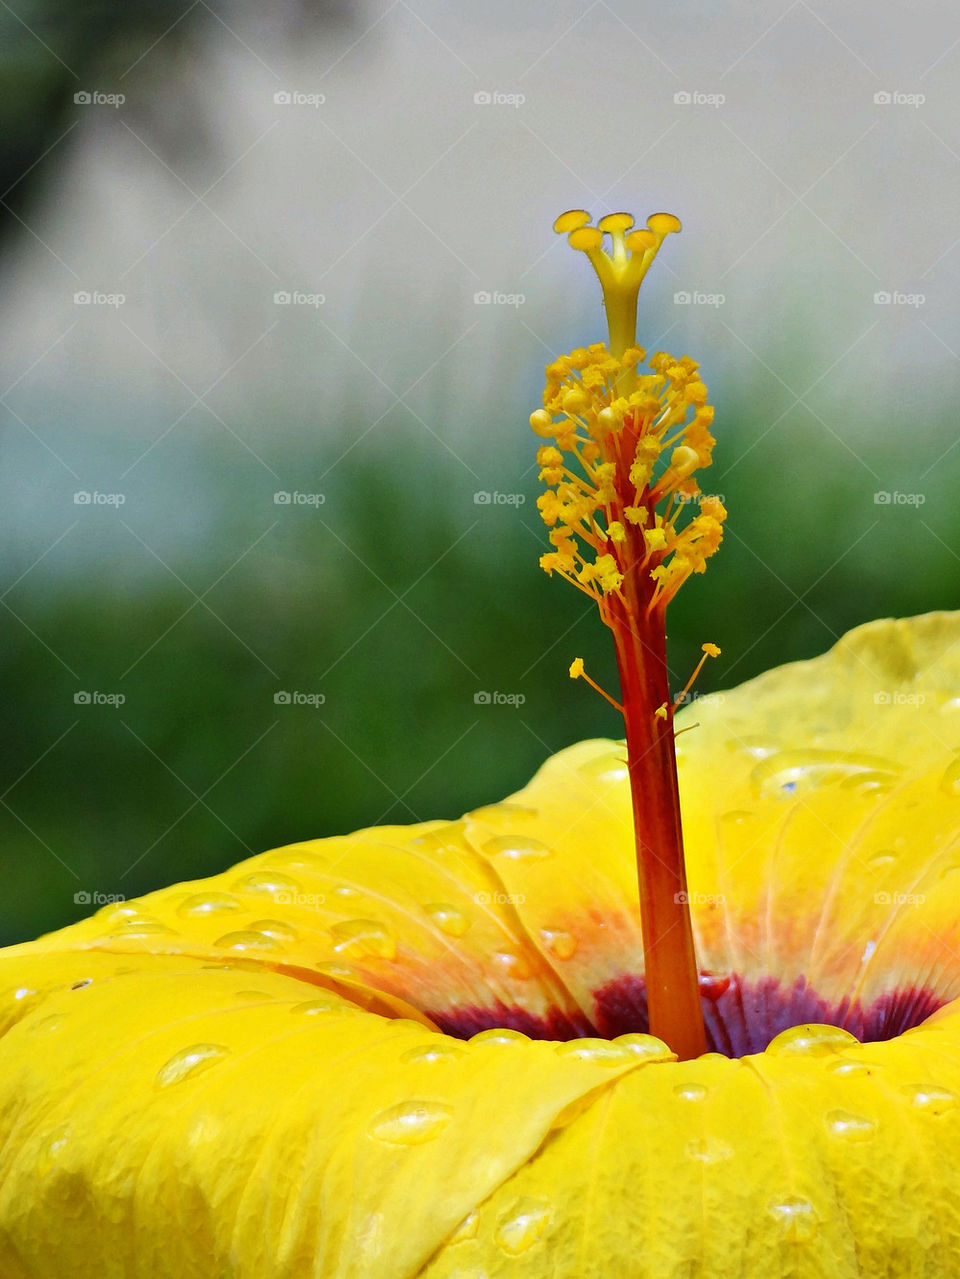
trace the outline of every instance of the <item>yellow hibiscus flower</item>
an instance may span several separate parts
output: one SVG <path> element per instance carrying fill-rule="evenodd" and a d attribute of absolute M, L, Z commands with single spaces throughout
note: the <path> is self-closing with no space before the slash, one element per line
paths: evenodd
<path fill-rule="evenodd" d="M 548 369 L 547 404 L 534 416 L 548 496 L 540 507 L 554 538 L 544 566 L 594 595 L 618 647 L 626 741 L 584 741 L 551 758 L 523 791 L 453 822 L 377 828 L 264 853 L 218 876 L 109 906 L 79 924 L 0 953 L 0 1276 L 4 1279 L 590 1279 L 954 1278 L 960 1259 L 960 613 L 867 624 L 826 653 L 677 710 L 663 680 L 663 610 L 677 587 L 716 547 L 724 513 L 693 482 L 713 446 L 701 383 L 692 361 L 634 355 L 635 288 L 674 220 L 659 214 L 639 233 L 623 214 L 591 228 L 579 212 L 558 223 L 594 261 L 606 290 L 611 344 L 573 353 Z"/>

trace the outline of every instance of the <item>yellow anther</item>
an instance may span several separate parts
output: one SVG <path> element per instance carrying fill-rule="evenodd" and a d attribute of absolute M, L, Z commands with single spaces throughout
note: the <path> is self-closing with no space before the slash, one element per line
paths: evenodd
<path fill-rule="evenodd" d="M 606 215 L 599 220 L 597 226 L 601 231 L 614 233 L 627 231 L 634 226 L 635 220 L 633 216 L 627 213 L 615 213 Z"/>
<path fill-rule="evenodd" d="M 571 232 L 568 237 L 568 241 L 575 250 L 586 251 L 601 248 L 603 241 L 603 234 L 598 228 L 583 226 Z"/>
<path fill-rule="evenodd" d="M 624 238 L 627 249 L 643 252 L 650 249 L 656 249 L 659 245 L 660 241 L 655 233 L 651 230 L 645 228 L 633 231 Z"/>
<path fill-rule="evenodd" d="M 668 713 L 667 704 L 663 703 L 658 707 L 654 713 L 656 717 L 665 720 L 668 718 Z"/>
<path fill-rule="evenodd" d="M 717 657 L 721 655 L 721 649 L 716 645 L 712 643 L 706 643 L 702 645 L 702 652 L 709 657 Z"/>
<path fill-rule="evenodd" d="M 543 436 L 547 436 L 553 434 L 553 420 L 550 414 L 543 409 L 539 409 L 530 415 L 529 423 L 531 427 L 536 434 Z"/>
<path fill-rule="evenodd" d="M 681 231 L 682 227 L 680 220 L 673 215 L 661 212 L 649 216 L 646 223 L 650 229 L 660 236 Z"/>
<path fill-rule="evenodd" d="M 575 658 L 569 668 L 570 679 L 582 678 L 612 706 L 622 714 L 623 706 L 613 698 L 586 673 L 583 658 Z"/>
<path fill-rule="evenodd" d="M 564 234 L 589 224 L 592 216 L 585 210 L 569 210 L 558 217 L 555 221 L 553 229 L 556 233 Z"/>
<path fill-rule="evenodd" d="M 582 658 L 576 658 L 571 664 L 569 670 L 569 675 L 571 679 L 577 679 L 585 675 L 584 662 Z"/>

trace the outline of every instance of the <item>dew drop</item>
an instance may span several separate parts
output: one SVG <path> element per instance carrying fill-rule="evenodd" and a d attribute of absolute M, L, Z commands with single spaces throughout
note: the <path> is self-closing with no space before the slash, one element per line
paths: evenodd
<path fill-rule="evenodd" d="M 602 1066 L 618 1067 L 635 1063 L 636 1057 L 627 1046 L 603 1039 L 581 1038 L 559 1043 L 556 1048 L 556 1055 L 564 1059 L 586 1062 Z"/>
<path fill-rule="evenodd" d="M 453 1044 L 437 1043 L 417 1046 L 406 1051 L 401 1055 L 400 1060 L 407 1063 L 424 1063 L 451 1062 L 466 1056 L 465 1050 Z"/>
<path fill-rule="evenodd" d="M 534 820 L 540 815 L 536 808 L 507 801 L 482 807 L 471 812 L 468 816 L 475 821 L 486 821 L 492 824 L 498 824 L 508 819 Z"/>
<path fill-rule="evenodd" d="M 557 929 L 542 929 L 540 933 L 544 946 L 549 953 L 560 960 L 566 960 L 572 958 L 578 949 L 578 940 L 574 935 L 566 931 Z"/>
<path fill-rule="evenodd" d="M 753 815 L 749 810 L 739 809 L 733 809 L 722 813 L 720 820 L 727 825 L 741 825 L 750 819 Z"/>
<path fill-rule="evenodd" d="M 70 989 L 74 991 L 85 988 L 92 984 L 92 978 L 83 978 L 71 984 Z"/>
<path fill-rule="evenodd" d="M 496 1044 L 501 1045 L 516 1045 L 529 1042 L 528 1037 L 520 1032 L 507 1028 L 492 1028 L 479 1032 L 471 1037 L 469 1043 L 476 1045 Z"/>
<path fill-rule="evenodd" d="M 470 922 L 464 914 L 454 906 L 443 903 L 433 903 L 423 907 L 426 913 L 440 931 L 455 937 L 461 937 L 467 932 L 470 926 Z"/>
<path fill-rule="evenodd" d="M 112 931 L 111 936 L 115 938 L 138 937 L 172 934 L 176 931 L 163 922 L 152 917 L 136 915 L 137 916 L 129 916 L 118 921 Z"/>
<path fill-rule="evenodd" d="M 940 783 L 940 789 L 947 794 L 951 796 L 960 796 L 960 755 L 947 768 L 943 774 Z"/>
<path fill-rule="evenodd" d="M 520 1198 L 506 1213 L 499 1218 L 494 1235 L 495 1242 L 510 1256 L 518 1256 L 535 1244 L 544 1235 L 552 1215 L 552 1210 L 549 1204 L 542 1200 L 529 1197 Z"/>
<path fill-rule="evenodd" d="M 158 1087 L 167 1087 L 204 1072 L 227 1056 L 230 1050 L 223 1045 L 212 1043 L 196 1043 L 182 1050 L 170 1058 L 157 1072 L 156 1079 Z"/>
<path fill-rule="evenodd" d="M 284 921 L 272 919 L 260 919 L 250 923 L 248 927 L 249 931 L 260 933 L 278 942 L 292 942 L 298 937 L 295 929 Z"/>
<path fill-rule="evenodd" d="M 772 1200 L 767 1207 L 767 1211 L 777 1222 L 784 1238 L 793 1242 L 803 1242 L 812 1238 L 817 1230 L 818 1218 L 813 1206 L 808 1200 L 792 1196 Z"/>
<path fill-rule="evenodd" d="M 334 949 L 337 954 L 349 957 L 368 956 L 391 960 L 396 957 L 396 944 L 394 938 L 383 924 L 377 921 L 365 919 L 355 919 L 334 924 L 331 929 L 335 944 Z"/>
<path fill-rule="evenodd" d="M 839 1027 L 815 1024 L 791 1027 L 778 1034 L 767 1047 L 766 1052 L 778 1056 L 827 1056 L 854 1047 L 859 1047 L 859 1041 L 849 1032 Z"/>
<path fill-rule="evenodd" d="M 551 855 L 552 850 L 544 843 L 532 837 L 509 835 L 495 837 L 485 842 L 483 849 L 484 853 L 490 856 L 498 856 L 517 861 L 534 861 Z"/>
<path fill-rule="evenodd" d="M 243 990 L 236 993 L 235 998 L 248 1002 L 268 1002 L 272 1001 L 272 996 L 266 992 L 254 990 Z"/>
<path fill-rule="evenodd" d="M 191 895 L 184 900 L 177 908 L 179 914 L 185 916 L 202 916 L 232 912 L 241 909 L 241 903 L 234 897 L 225 893 L 211 892 Z"/>
<path fill-rule="evenodd" d="M 849 1141 L 863 1141 L 871 1139 L 875 1134 L 877 1127 L 876 1122 L 866 1117 L 842 1110 L 833 1110 L 826 1115 L 825 1120 L 827 1128 L 833 1135 Z"/>
<path fill-rule="evenodd" d="M 896 855 L 891 849 L 883 849 L 868 860 L 868 868 L 880 871 L 892 865 L 896 862 Z"/>
<path fill-rule="evenodd" d="M 342 884 L 334 887 L 332 891 L 333 895 L 342 901 L 350 901 L 359 899 L 363 895 L 359 889 L 351 885 Z"/>
<path fill-rule="evenodd" d="M 290 1008 L 291 1013 L 310 1016 L 340 1012 L 344 1011 L 351 1006 L 342 1001 L 316 999 L 297 1003 Z"/>
<path fill-rule="evenodd" d="M 371 1123 L 370 1134 L 379 1140 L 390 1144 L 410 1146 L 422 1144 L 438 1137 L 454 1115 L 451 1107 L 437 1102 L 413 1100 L 403 1102 L 380 1113 Z"/>
<path fill-rule="evenodd" d="M 708 1091 L 706 1087 L 697 1083 L 689 1082 L 691 1083 L 682 1084 L 675 1086 L 673 1091 L 675 1096 L 681 1100 L 691 1102 L 698 1102 L 705 1099 Z"/>
<path fill-rule="evenodd" d="M 521 981 L 530 979 L 531 973 L 529 965 L 519 956 L 511 952 L 495 952 L 491 957 L 491 961 L 495 969 L 504 979 Z"/>
<path fill-rule="evenodd" d="M 291 904 L 303 893 L 300 883 L 294 879 L 278 872 L 255 872 L 238 879 L 231 887 L 237 892 L 258 894 L 273 897 L 278 904 Z"/>
<path fill-rule="evenodd" d="M 43 1034 L 55 1032 L 60 1029 L 63 1024 L 63 1017 L 56 1014 L 51 1014 L 33 1023 L 31 1027 L 32 1034 Z"/>
<path fill-rule="evenodd" d="M 479 1229 L 480 1215 L 478 1211 L 473 1211 L 466 1217 L 448 1239 L 448 1244 L 455 1244 L 476 1238 Z"/>
<path fill-rule="evenodd" d="M 727 1143 L 715 1138 L 706 1137 L 690 1140 L 686 1146 L 686 1153 L 688 1157 L 704 1164 L 720 1163 L 733 1157 L 734 1151 Z"/>
<path fill-rule="evenodd" d="M 956 1108 L 960 1100 L 955 1093 L 938 1086 L 926 1085 L 912 1085 L 902 1089 L 915 1108 L 925 1113 L 938 1117 Z"/>
<path fill-rule="evenodd" d="M 238 930 L 223 935 L 214 942 L 216 946 L 241 953 L 250 952 L 281 951 L 281 946 L 274 939 L 262 933 L 249 930 Z"/>
<path fill-rule="evenodd" d="M 616 1037 L 612 1042 L 629 1052 L 634 1061 L 639 1058 L 651 1062 L 674 1060 L 675 1055 L 665 1042 L 649 1034 L 633 1032 Z"/>
<path fill-rule="evenodd" d="M 868 779 L 871 783 L 888 782 L 895 776 L 898 766 L 877 757 L 836 751 L 808 749 L 797 749 L 777 752 L 757 765 L 751 775 L 751 781 L 757 793 L 763 798 L 788 797 L 807 793 L 822 786 L 855 778 Z"/>
<path fill-rule="evenodd" d="M 39 1153 L 36 1163 L 36 1171 L 38 1176 L 43 1177 L 49 1175 L 59 1159 L 67 1144 L 70 1130 L 68 1124 L 61 1124 L 50 1133 Z"/>

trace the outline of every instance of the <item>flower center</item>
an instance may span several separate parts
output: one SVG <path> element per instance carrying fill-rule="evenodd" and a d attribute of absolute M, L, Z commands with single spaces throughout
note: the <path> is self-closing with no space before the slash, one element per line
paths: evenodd
<path fill-rule="evenodd" d="M 713 411 L 695 361 L 658 352 L 649 357 L 635 344 L 638 290 L 667 233 L 681 229 L 672 214 L 652 214 L 645 228 L 635 230 L 633 217 L 619 212 L 602 218 L 595 228 L 584 210 L 564 213 L 554 225 L 592 264 L 603 288 L 610 342 L 576 350 L 547 366 L 543 406 L 529 419 L 535 434 L 554 441 L 539 448 L 540 479 L 548 486 L 537 502 L 554 549 L 539 561 L 548 575 L 556 572 L 594 599 L 614 639 L 621 689 L 621 702 L 604 694 L 624 716 L 635 832 L 650 1028 L 684 1060 L 707 1049 L 686 885 L 666 644 L 666 607 L 690 574 L 702 572 L 720 543 L 726 511 L 718 498 L 702 495 L 695 472 L 711 464 Z M 570 676 L 588 678 L 579 658 L 570 667 Z M 704 645 L 705 657 L 720 654 L 715 645 Z"/>

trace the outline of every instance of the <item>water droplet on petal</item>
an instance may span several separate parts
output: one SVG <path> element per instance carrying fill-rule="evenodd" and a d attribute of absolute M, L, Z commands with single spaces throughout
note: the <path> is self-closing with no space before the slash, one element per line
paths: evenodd
<path fill-rule="evenodd" d="M 686 1153 L 688 1157 L 702 1163 L 709 1164 L 722 1162 L 733 1157 L 734 1151 L 727 1143 L 715 1138 L 704 1137 L 690 1140 L 686 1146 Z"/>
<path fill-rule="evenodd" d="M 528 1037 L 520 1032 L 507 1028 L 493 1028 L 479 1032 L 471 1037 L 469 1042 L 474 1045 L 496 1044 L 511 1045 L 516 1045 L 529 1042 Z"/>
<path fill-rule="evenodd" d="M 355 919 L 334 924 L 331 929 L 335 942 L 334 949 L 337 953 L 349 957 L 369 956 L 391 960 L 396 957 L 396 942 L 386 927 L 378 921 L 363 919 Z"/>
<path fill-rule="evenodd" d="M 348 1011 L 351 1006 L 343 1001 L 317 999 L 294 1004 L 290 1009 L 291 1013 L 310 1016 Z"/>
<path fill-rule="evenodd" d="M 649 1034 L 633 1032 L 616 1037 L 613 1041 L 618 1046 L 627 1049 L 634 1060 L 638 1058 L 651 1062 L 664 1061 L 671 1061 L 675 1060 L 675 1055 L 665 1042 Z"/>
<path fill-rule="evenodd" d="M 766 1052 L 777 1056 L 797 1055 L 817 1057 L 830 1055 L 854 1047 L 859 1047 L 859 1041 L 849 1032 L 841 1028 L 827 1025 L 814 1024 L 791 1027 L 777 1035 L 768 1046 Z"/>
<path fill-rule="evenodd" d="M 816 1232 L 818 1224 L 818 1217 L 812 1204 L 803 1198 L 790 1196 L 773 1200 L 767 1205 L 767 1211 L 778 1223 L 783 1237 L 793 1242 L 804 1242 L 813 1237 Z"/>
<path fill-rule="evenodd" d="M 468 817 L 476 821 L 486 821 L 494 825 L 500 824 L 506 819 L 520 819 L 527 821 L 537 818 L 539 814 L 536 808 L 529 806 L 521 805 L 508 801 L 503 801 L 492 805 L 485 806 L 471 812 Z"/>
<path fill-rule="evenodd" d="M 92 983 L 92 978 L 86 978 L 80 979 L 70 985 L 70 990 L 74 991 L 82 989 L 91 985 Z"/>
<path fill-rule="evenodd" d="M 892 865 L 896 862 L 896 854 L 891 850 L 885 848 L 870 858 L 867 864 L 870 869 L 881 871 Z"/>
<path fill-rule="evenodd" d="M 844 1060 L 828 1063 L 827 1068 L 830 1072 L 843 1077 L 862 1074 L 871 1075 L 882 1068 L 875 1063 L 859 1059 L 855 1060 Z"/>
<path fill-rule="evenodd" d="M 55 1032 L 61 1028 L 64 1022 L 64 1018 L 56 1014 L 51 1014 L 33 1023 L 31 1027 L 31 1032 L 35 1034 L 43 1034 Z"/>
<path fill-rule="evenodd" d="M 940 782 L 940 789 L 950 796 L 960 796 L 960 756 L 948 766 L 943 775 Z"/>
<path fill-rule="evenodd" d="M 236 993 L 235 998 L 248 1002 L 257 1002 L 259 1003 L 272 1001 L 273 997 L 266 992 L 254 990 L 244 990 Z"/>
<path fill-rule="evenodd" d="M 708 1091 L 706 1087 L 697 1083 L 691 1082 L 675 1086 L 673 1092 L 678 1099 L 691 1102 L 698 1102 L 705 1099 Z"/>
<path fill-rule="evenodd" d="M 421 1063 L 450 1062 L 466 1056 L 465 1050 L 454 1044 L 440 1043 L 417 1046 L 406 1051 L 401 1055 L 400 1061 L 410 1063 Z"/>
<path fill-rule="evenodd" d="M 549 953 L 560 960 L 571 959 L 578 949 L 578 940 L 574 935 L 566 931 L 557 929 L 542 929 L 540 933 L 544 946 Z"/>
<path fill-rule="evenodd" d="M 491 957 L 491 961 L 496 971 L 500 973 L 505 979 L 521 981 L 530 979 L 531 973 L 529 965 L 519 956 L 511 952 L 495 952 Z"/>
<path fill-rule="evenodd" d="M 204 1072 L 227 1056 L 230 1050 L 224 1045 L 213 1043 L 196 1043 L 182 1050 L 170 1058 L 157 1072 L 156 1079 L 158 1086 L 163 1087 L 173 1085 Z"/>
<path fill-rule="evenodd" d="M 111 933 L 112 938 L 126 938 L 172 934 L 176 931 L 160 920 L 147 916 L 136 915 L 126 917 L 117 921 Z"/>
<path fill-rule="evenodd" d="M 740 809 L 733 809 L 722 813 L 720 820 L 727 825 L 741 825 L 754 815 L 748 810 Z"/>
<path fill-rule="evenodd" d="M 70 1130 L 68 1124 L 61 1124 L 50 1133 L 38 1155 L 35 1166 L 37 1176 L 42 1178 L 48 1176 L 55 1166 L 67 1144 Z"/>
<path fill-rule="evenodd" d="M 223 935 L 214 942 L 216 946 L 242 953 L 250 952 L 281 951 L 281 947 L 274 939 L 262 933 L 249 930 L 238 930 Z"/>
<path fill-rule="evenodd" d="M 279 872 L 257 872 L 246 875 L 234 882 L 232 887 L 235 892 L 252 893 L 271 897 L 279 904 L 294 904 L 297 898 L 302 895 L 302 888 L 298 881 Z"/>
<path fill-rule="evenodd" d="M 483 850 L 487 856 L 498 856 L 517 861 L 534 861 L 551 855 L 552 850 L 541 841 L 531 837 L 515 835 L 505 835 L 495 837 L 485 842 Z"/>
<path fill-rule="evenodd" d="M 370 1134 L 381 1141 L 398 1145 L 418 1145 L 437 1138 L 454 1115 L 451 1107 L 444 1104 L 430 1101 L 411 1100 L 403 1102 L 380 1113 L 371 1123 Z"/>
<path fill-rule="evenodd" d="M 506 1213 L 499 1218 L 494 1235 L 495 1242 L 510 1256 L 518 1256 L 527 1250 L 541 1238 L 546 1230 L 552 1215 L 552 1210 L 549 1204 L 543 1200 L 529 1197 L 520 1198 Z"/>
<path fill-rule="evenodd" d="M 635 1064 L 636 1057 L 626 1046 L 607 1040 L 591 1038 L 581 1038 L 559 1043 L 556 1048 L 556 1055 L 564 1059 L 587 1062 L 598 1065 L 616 1067 Z"/>
<path fill-rule="evenodd" d="M 187 897 L 177 908 L 179 914 L 185 916 L 202 916 L 232 912 L 241 909 L 241 904 L 237 898 L 225 893 L 215 892 L 195 894 Z"/>
<path fill-rule="evenodd" d="M 351 885 L 341 884 L 336 886 L 332 890 L 332 894 L 341 901 L 350 901 L 358 899 L 363 895 L 359 889 Z"/>
<path fill-rule="evenodd" d="M 942 1087 L 930 1085 L 912 1085 L 903 1089 L 904 1094 L 910 1099 L 912 1105 L 919 1110 L 937 1117 L 956 1108 L 960 1100 L 955 1093 Z"/>
<path fill-rule="evenodd" d="M 424 906 L 424 910 L 439 930 L 447 934 L 456 937 L 462 936 L 469 930 L 470 922 L 464 914 L 454 906 L 443 903 L 435 903 Z"/>
<path fill-rule="evenodd" d="M 260 933 L 279 942 L 287 942 L 294 941 L 297 936 L 296 930 L 286 922 L 273 919 L 261 919 L 249 923 L 249 931 Z"/>
<path fill-rule="evenodd" d="M 448 1239 L 448 1244 L 454 1244 L 476 1238 L 479 1229 L 480 1217 L 479 1212 L 473 1211 L 463 1220 L 459 1226 Z"/>
<path fill-rule="evenodd" d="M 825 1120 L 828 1130 L 834 1135 L 850 1141 L 861 1141 L 868 1140 L 874 1136 L 877 1128 L 876 1122 L 866 1117 L 842 1110 L 833 1110 L 826 1115 Z"/>
<path fill-rule="evenodd" d="M 872 783 L 882 779 L 888 782 L 894 779 L 899 766 L 878 757 L 835 751 L 808 749 L 780 751 L 765 759 L 755 767 L 751 775 L 751 782 L 757 793 L 763 798 L 788 797 L 804 794 L 826 785 L 869 774 Z"/>

